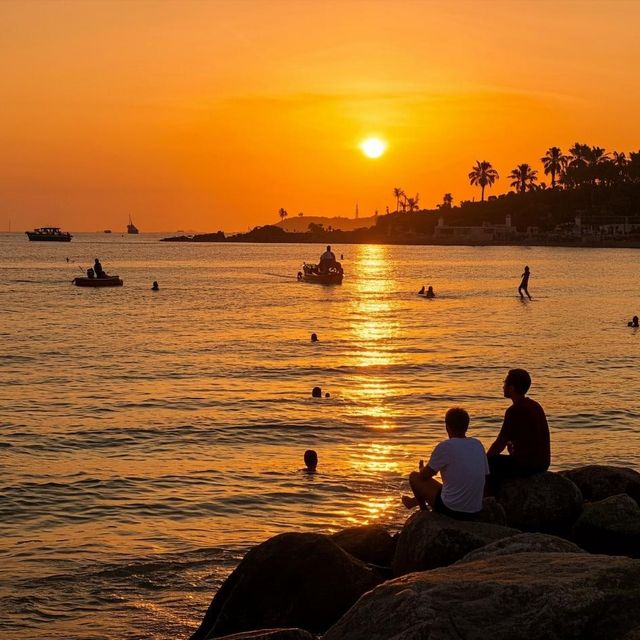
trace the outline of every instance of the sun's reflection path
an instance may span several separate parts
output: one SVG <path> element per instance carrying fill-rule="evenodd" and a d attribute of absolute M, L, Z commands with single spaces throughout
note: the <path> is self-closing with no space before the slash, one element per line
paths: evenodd
<path fill-rule="evenodd" d="M 398 508 L 398 500 L 393 491 L 382 489 L 382 485 L 387 484 L 391 487 L 397 485 L 401 471 L 400 458 L 397 445 L 386 443 L 371 442 L 373 443 L 363 444 L 350 456 L 350 463 L 357 475 L 363 479 L 362 498 L 356 512 L 350 514 L 348 520 L 354 524 L 366 524 L 389 521 Z M 367 478 L 376 480 L 372 484 Z"/>
<path fill-rule="evenodd" d="M 354 348 L 346 364 L 354 368 L 349 383 L 349 393 L 353 402 L 353 416 L 357 422 L 376 429 L 393 430 L 395 426 L 393 413 L 387 401 L 394 395 L 393 383 L 386 368 L 398 361 L 398 356 L 392 348 L 392 340 L 399 331 L 399 324 L 393 313 L 393 302 L 391 296 L 392 281 L 388 276 L 388 247 L 375 245 L 359 245 L 354 271 L 357 275 L 355 282 L 357 290 L 350 312 L 350 340 Z"/>
<path fill-rule="evenodd" d="M 351 417 L 355 423 L 370 431 L 376 439 L 360 445 L 350 457 L 350 463 L 357 476 L 363 479 L 361 502 L 348 519 L 356 525 L 389 521 L 398 507 L 396 492 L 389 489 L 398 483 L 401 473 L 402 456 L 398 446 L 388 439 L 398 427 L 393 399 L 397 396 L 401 382 L 393 378 L 393 365 L 398 364 L 401 357 L 393 345 L 401 330 L 395 308 L 393 281 L 389 276 L 388 247 L 373 245 L 359 245 L 354 269 L 356 292 L 349 313 L 349 339 L 353 348 L 346 362 L 349 372 L 348 389 Z"/>

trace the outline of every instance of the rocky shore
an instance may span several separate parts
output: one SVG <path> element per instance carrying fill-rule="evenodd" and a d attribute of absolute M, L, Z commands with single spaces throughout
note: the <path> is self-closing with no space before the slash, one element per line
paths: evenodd
<path fill-rule="evenodd" d="M 206 640 L 211 638 L 289 640 L 453 640 L 466 639 L 519 640 L 583 639 L 598 640 L 640 640 L 640 474 L 628 468 L 594 465 L 556 473 L 551 472 L 504 482 L 496 498 L 488 498 L 477 521 L 458 521 L 436 513 L 415 511 L 395 535 L 376 525 L 350 528 L 333 534 L 282 533 L 251 549 L 214 596 L 204 619 L 190 640 Z"/>

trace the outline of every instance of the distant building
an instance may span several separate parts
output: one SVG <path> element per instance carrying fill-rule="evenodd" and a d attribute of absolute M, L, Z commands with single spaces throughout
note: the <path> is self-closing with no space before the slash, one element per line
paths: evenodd
<path fill-rule="evenodd" d="M 443 216 L 438 219 L 438 223 L 434 230 L 434 238 L 444 240 L 461 240 L 479 242 L 483 242 L 507 240 L 516 238 L 518 234 L 517 228 L 511 224 L 511 216 L 508 214 L 505 219 L 505 224 L 492 224 L 485 222 L 480 226 L 467 226 L 445 225 Z"/>

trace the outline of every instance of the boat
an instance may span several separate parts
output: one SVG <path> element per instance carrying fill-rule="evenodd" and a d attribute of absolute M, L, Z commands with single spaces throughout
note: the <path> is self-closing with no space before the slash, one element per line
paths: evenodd
<path fill-rule="evenodd" d="M 72 282 L 74 285 L 82 287 L 106 287 L 123 286 L 123 280 L 116 275 L 110 276 L 100 278 L 76 277 Z"/>
<path fill-rule="evenodd" d="M 54 227 L 35 228 L 34 231 L 29 231 L 25 232 L 30 241 L 46 241 L 69 242 L 73 236 L 68 232 L 62 232 L 60 228 Z"/>
<path fill-rule="evenodd" d="M 104 233 L 107 234 L 111 234 L 112 232 L 112 230 L 108 229 L 104 230 Z"/>
<path fill-rule="evenodd" d="M 320 272 L 318 265 L 315 264 L 303 263 L 303 270 L 298 272 L 297 277 L 298 280 L 304 282 L 329 285 L 334 284 L 341 284 L 343 280 L 344 272 L 341 266 L 332 266 L 325 272 Z"/>
<path fill-rule="evenodd" d="M 127 226 L 127 233 L 130 234 L 139 234 L 139 232 L 138 228 L 134 225 L 130 214 L 129 217 L 129 223 Z"/>

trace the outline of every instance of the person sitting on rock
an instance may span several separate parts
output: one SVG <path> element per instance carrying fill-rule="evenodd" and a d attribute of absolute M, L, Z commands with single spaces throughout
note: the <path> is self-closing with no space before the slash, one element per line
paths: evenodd
<path fill-rule="evenodd" d="M 525 369 L 511 369 L 505 378 L 503 388 L 504 396 L 512 401 L 512 405 L 506 410 L 502 427 L 496 439 L 487 452 L 490 470 L 489 488 L 492 495 L 497 491 L 501 478 L 524 477 L 546 471 L 550 464 L 550 435 L 546 415 L 540 404 L 525 396 L 531 385 L 531 377 Z M 509 455 L 501 455 L 506 448 Z"/>
<path fill-rule="evenodd" d="M 425 511 L 428 505 L 434 511 L 459 520 L 472 520 L 481 512 L 486 478 L 489 472 L 486 454 L 482 443 L 477 439 L 466 436 L 469 423 L 469 414 L 462 408 L 453 408 L 448 410 L 445 416 L 445 423 L 448 439 L 441 442 L 435 447 L 426 466 L 420 459 L 418 472 L 412 472 L 408 480 L 415 497 L 403 496 L 401 501 L 409 510 L 418 506 Z M 439 471 L 442 476 L 442 484 L 433 478 Z"/>

